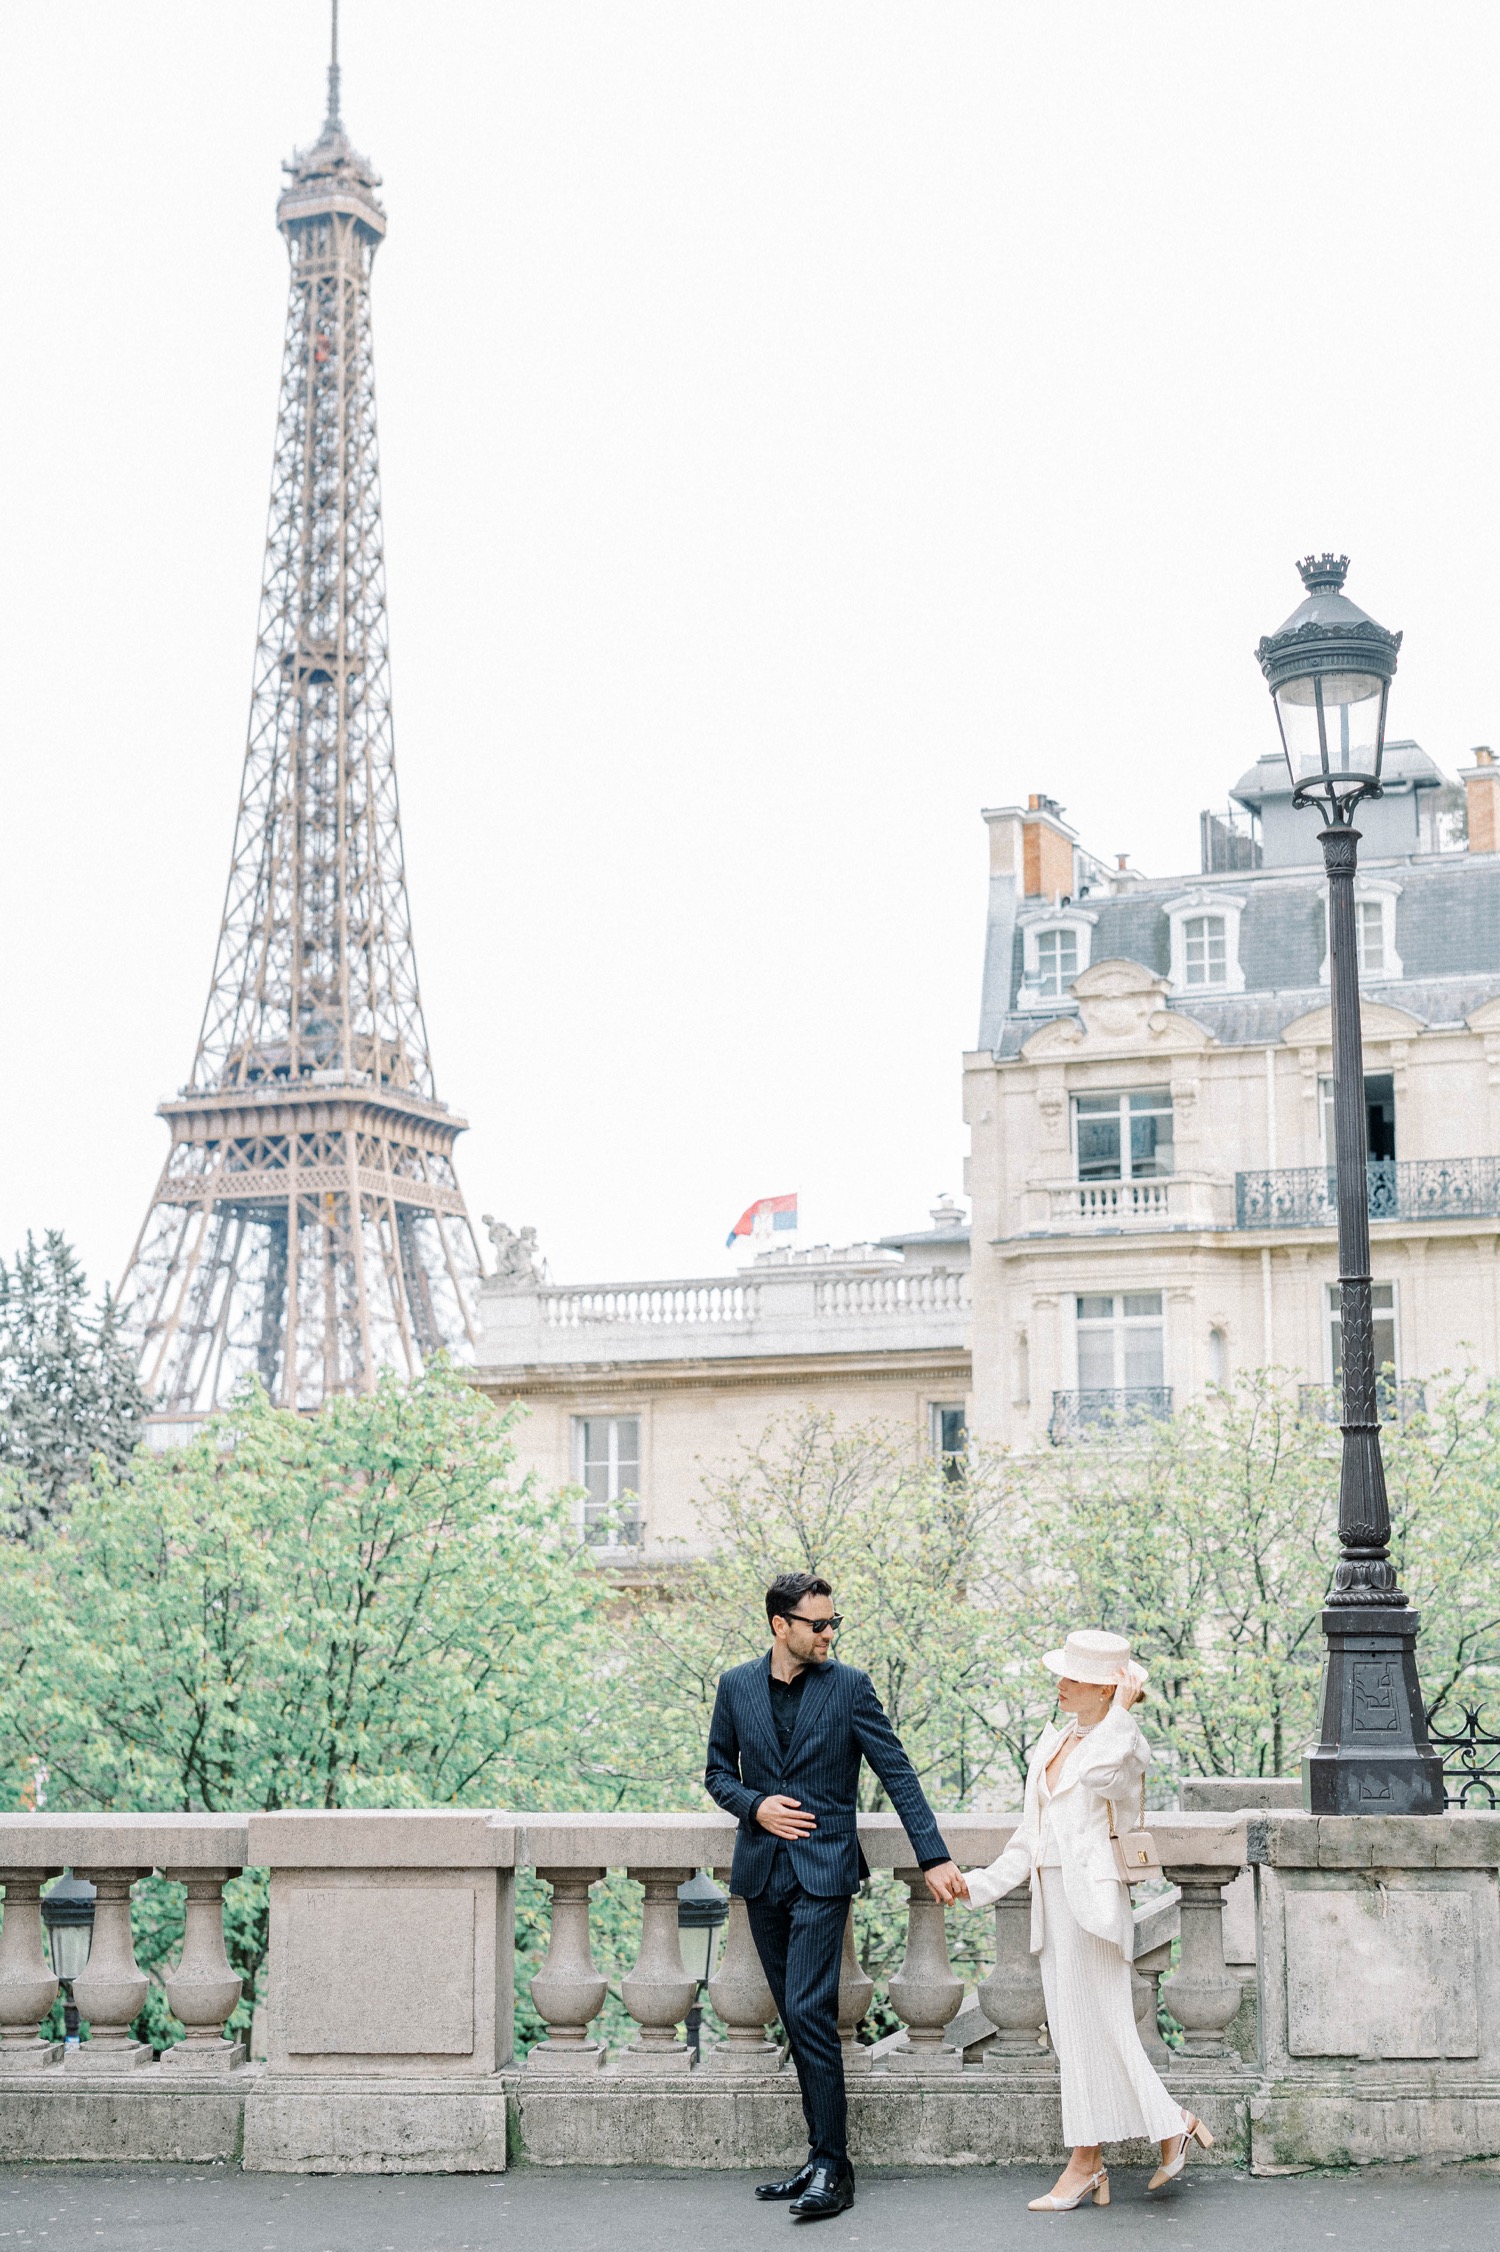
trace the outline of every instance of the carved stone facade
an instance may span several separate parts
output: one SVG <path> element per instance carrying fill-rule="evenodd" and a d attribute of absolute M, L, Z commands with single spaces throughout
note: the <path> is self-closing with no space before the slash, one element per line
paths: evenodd
<path fill-rule="evenodd" d="M 973 1244 L 974 1433 L 1021 1448 L 1080 1437 L 1119 1414 L 1156 1416 L 1247 1366 L 1282 1366 L 1306 1386 L 1309 1410 L 1329 1413 L 1339 1347 L 1329 1113 L 1332 1060 L 1317 823 L 1266 825 L 1284 857 L 1198 878 L 1149 880 L 1086 855 L 1047 799 L 986 814 L 992 841 L 991 904 L 981 1045 L 964 1060 Z M 1455 849 L 1420 807 L 1406 819 L 1422 849 L 1361 862 L 1360 929 L 1377 1354 L 1386 1413 L 1402 1413 L 1441 1370 L 1500 1367 L 1500 853 Z M 1071 840 L 1070 892 L 1035 899 L 1023 888 L 1042 859 L 1025 841 L 1038 823 Z M 1400 746 L 1411 793 L 1444 786 L 1416 746 Z M 1260 768 L 1239 789 L 1261 810 L 1274 784 Z M 1495 770 L 1483 761 L 1468 779 L 1483 792 Z"/>

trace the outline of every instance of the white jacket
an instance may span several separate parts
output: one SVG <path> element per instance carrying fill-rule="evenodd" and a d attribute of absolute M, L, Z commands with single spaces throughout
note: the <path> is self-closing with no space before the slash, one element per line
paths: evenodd
<path fill-rule="evenodd" d="M 1134 1933 L 1130 1890 L 1118 1873 L 1110 1838 L 1110 1802 L 1114 1803 L 1121 1834 L 1134 1827 L 1139 1811 L 1141 1781 L 1151 1762 L 1151 1751 L 1129 1708 L 1111 1707 L 1105 1718 L 1083 1738 L 1069 1758 L 1050 1801 L 1052 1834 L 1056 1843 L 1069 1907 L 1081 1928 L 1119 1946 L 1127 1962 L 1133 1959 Z M 1071 1717 L 1066 1727 L 1047 1727 L 1029 1765 L 1021 1824 L 1000 1856 L 988 1868 L 966 1872 L 971 1905 L 987 1906 L 1033 1875 L 1041 1849 L 1042 1789 L 1045 1767 L 1075 1729 Z M 1044 1931 L 1042 1888 L 1033 1882 L 1031 1900 L 1031 1950 L 1041 1951 Z"/>

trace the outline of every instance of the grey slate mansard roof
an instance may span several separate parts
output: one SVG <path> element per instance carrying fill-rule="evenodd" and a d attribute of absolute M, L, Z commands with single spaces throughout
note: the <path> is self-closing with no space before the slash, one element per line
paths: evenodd
<path fill-rule="evenodd" d="M 1164 905 L 1189 890 L 1222 891 L 1244 900 L 1239 950 L 1246 990 L 1216 999 L 1206 994 L 1173 998 L 1167 1005 L 1193 1018 L 1224 1045 L 1264 1044 L 1278 1039 L 1287 1024 L 1328 1000 L 1320 978 L 1326 886 L 1320 864 L 1144 881 L 1119 895 L 1090 892 L 1082 903 L 1095 918 L 1090 945 L 1091 963 L 1124 957 L 1166 978 L 1170 973 L 1170 927 Z M 1403 1008 L 1428 1025 L 1459 1024 L 1483 1002 L 1500 996 L 1500 854 L 1451 853 L 1371 859 L 1360 872 L 1398 883 L 1394 947 L 1403 967 L 1400 978 L 1366 977 L 1365 996 Z M 1015 1010 L 1023 969 L 1022 935 L 1015 922 L 1020 902 L 1012 878 L 993 877 L 978 1047 L 1002 1060 L 1014 1057 L 1050 1014 L 1076 1013 L 1076 1002 L 1050 1010 Z"/>

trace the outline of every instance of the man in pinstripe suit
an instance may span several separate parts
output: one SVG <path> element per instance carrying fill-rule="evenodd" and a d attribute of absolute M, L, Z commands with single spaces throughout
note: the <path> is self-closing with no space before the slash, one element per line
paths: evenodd
<path fill-rule="evenodd" d="M 827 1580 L 804 1572 L 778 1576 L 765 1596 L 773 1646 L 766 1657 L 732 1668 L 720 1678 L 709 1737 L 705 1784 L 713 1799 L 740 1822 L 730 1879 L 732 1891 L 745 1898 L 750 1928 L 792 2050 L 808 2129 L 809 2159 L 794 2176 L 756 2188 L 760 2200 L 785 2200 L 797 2221 L 830 2217 L 852 2206 L 855 2187 L 847 2153 L 844 2071 L 837 2024 L 840 1960 L 850 1900 L 868 1871 L 855 1830 L 860 1759 L 867 1759 L 887 1791 L 934 1897 L 945 1905 L 960 1896 L 961 1881 L 908 1758 L 883 1711 L 867 1673 L 832 1660 L 832 1642 L 840 1622 Z"/>

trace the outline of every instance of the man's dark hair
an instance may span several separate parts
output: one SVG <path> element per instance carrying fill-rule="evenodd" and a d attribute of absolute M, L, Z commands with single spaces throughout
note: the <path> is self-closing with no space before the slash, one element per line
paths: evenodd
<path fill-rule="evenodd" d="M 768 1624 L 778 1616 L 790 1616 L 805 1595 L 812 1594 L 828 1597 L 832 1594 L 831 1584 L 820 1575 L 806 1572 L 789 1572 L 778 1575 L 766 1592 L 765 1600 Z"/>

